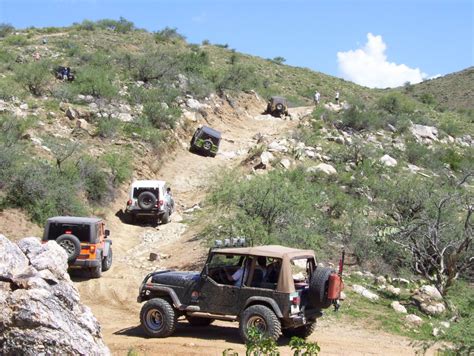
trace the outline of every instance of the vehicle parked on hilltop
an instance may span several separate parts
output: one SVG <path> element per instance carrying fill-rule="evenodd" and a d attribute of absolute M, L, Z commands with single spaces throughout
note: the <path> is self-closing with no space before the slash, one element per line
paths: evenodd
<path fill-rule="evenodd" d="M 170 188 L 166 186 L 166 182 L 159 180 L 137 180 L 132 183 L 129 193 L 129 199 L 128 199 L 125 211 L 127 215 L 131 217 L 132 222 L 135 222 L 138 216 L 148 216 L 158 219 L 163 225 L 169 222 L 170 217 L 174 210 L 174 200 L 172 196 Z"/>
<path fill-rule="evenodd" d="M 140 316 L 141 325 L 147 335 L 154 337 L 168 337 L 175 331 L 178 317 L 185 316 L 189 323 L 196 326 L 207 326 L 215 320 L 238 321 L 240 334 L 243 340 L 248 341 L 248 328 L 255 327 L 272 340 L 277 340 L 280 335 L 306 337 L 312 333 L 316 324 L 316 319 L 322 315 L 322 310 L 333 305 L 337 306 L 342 288 L 342 259 L 340 265 L 340 272 L 336 273 L 330 269 L 317 266 L 314 251 L 296 249 L 280 246 L 259 246 L 255 247 L 231 247 L 210 249 L 206 264 L 201 272 L 159 271 L 148 274 L 144 279 L 139 289 L 138 302 L 146 302 L 141 309 Z"/>
<path fill-rule="evenodd" d="M 267 106 L 265 113 L 265 114 L 269 114 L 276 117 L 280 117 L 284 115 L 289 115 L 288 108 L 288 103 L 286 98 L 278 96 L 272 96 L 269 100 Z"/>
<path fill-rule="evenodd" d="M 206 126 L 202 126 L 197 129 L 193 135 L 190 144 L 190 152 L 200 152 L 212 157 L 215 157 L 218 151 L 221 139 L 221 133 L 218 131 Z"/>
<path fill-rule="evenodd" d="M 111 269 L 113 256 L 112 251 L 112 241 L 108 238 L 110 234 L 109 230 L 105 229 L 105 222 L 99 218 L 59 216 L 49 218 L 46 223 L 42 240 L 43 243 L 54 240 L 66 251 L 68 258 L 68 264 L 71 269 L 89 269 L 93 278 L 99 278 L 103 272 Z"/>

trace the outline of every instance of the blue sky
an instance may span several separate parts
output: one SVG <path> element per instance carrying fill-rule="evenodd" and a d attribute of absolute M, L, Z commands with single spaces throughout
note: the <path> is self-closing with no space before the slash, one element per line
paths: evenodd
<path fill-rule="evenodd" d="M 66 26 L 84 19 L 95 20 L 105 18 L 117 19 L 122 16 L 131 21 L 138 27 L 153 31 L 168 27 L 177 28 L 191 43 L 201 43 L 205 38 L 214 43 L 227 44 L 238 51 L 268 58 L 283 56 L 290 65 L 306 67 L 329 74 L 360 82 L 361 77 L 369 82 L 361 84 L 372 86 L 389 86 L 385 80 L 376 85 L 369 81 L 385 76 L 396 78 L 404 76 L 414 83 L 424 78 L 451 73 L 473 65 L 474 49 L 473 0 L 322 0 L 137 0 L 133 1 L 91 0 L 0 0 L 0 22 L 9 23 L 18 28 L 53 26 Z"/>

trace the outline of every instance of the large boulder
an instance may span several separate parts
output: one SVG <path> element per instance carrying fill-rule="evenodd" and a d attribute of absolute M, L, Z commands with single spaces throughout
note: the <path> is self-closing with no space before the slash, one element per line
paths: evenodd
<path fill-rule="evenodd" d="M 385 155 L 381 157 L 379 161 L 384 165 L 388 167 L 394 167 L 398 164 L 397 160 L 386 154 Z"/>
<path fill-rule="evenodd" d="M 0 354 L 11 355 L 54 355 L 58 354 L 71 355 L 109 355 L 110 351 L 103 342 L 99 324 L 88 307 L 81 304 L 79 294 L 67 274 L 67 254 L 54 240 L 42 245 L 37 238 L 26 238 L 15 244 L 0 234 Z"/>
<path fill-rule="evenodd" d="M 372 301 L 377 301 L 379 300 L 379 296 L 376 294 L 370 291 L 364 287 L 360 285 L 354 284 L 352 287 L 353 291 L 362 296 Z"/>
<path fill-rule="evenodd" d="M 308 167 L 306 171 L 309 173 L 322 173 L 328 175 L 336 175 L 337 173 L 336 169 L 331 165 L 329 164 L 323 163 L 321 163 L 315 166 L 309 167 Z"/>
<path fill-rule="evenodd" d="M 446 308 L 445 304 L 444 304 L 442 295 L 439 292 L 436 287 L 429 285 L 425 285 L 414 291 L 412 298 L 418 306 L 420 310 L 426 314 L 431 315 L 439 315 L 445 312 Z"/>
<path fill-rule="evenodd" d="M 413 135 L 414 135 L 416 139 L 421 141 L 426 140 L 430 141 L 433 140 L 433 141 L 438 140 L 438 129 L 435 127 L 416 124 L 411 125 L 411 131 Z"/>

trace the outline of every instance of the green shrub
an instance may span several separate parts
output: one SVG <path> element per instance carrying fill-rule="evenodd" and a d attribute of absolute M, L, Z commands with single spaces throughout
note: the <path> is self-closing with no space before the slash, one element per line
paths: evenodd
<path fill-rule="evenodd" d="M 46 91 L 47 85 L 51 76 L 48 63 L 44 61 L 36 62 L 23 64 L 15 66 L 15 77 L 19 84 L 23 86 L 27 90 L 36 96 L 42 96 Z"/>
<path fill-rule="evenodd" d="M 134 30 L 135 28 L 134 23 L 125 19 L 126 18 L 120 17 L 118 21 L 116 20 L 108 19 L 104 19 L 96 21 L 96 23 L 97 27 L 114 31 L 120 33 L 127 33 Z"/>
<path fill-rule="evenodd" d="M 106 67 L 89 66 L 81 69 L 77 74 L 76 79 L 73 84 L 76 91 L 81 94 L 86 95 L 91 95 L 97 97 L 108 99 L 112 99 L 117 95 L 118 91 L 112 82 L 113 77 L 113 73 Z"/>
<path fill-rule="evenodd" d="M 9 206 L 26 209 L 32 220 L 43 225 L 48 217 L 60 215 L 85 215 L 87 212 L 77 195 L 77 182 L 70 180 L 67 176 L 60 174 L 57 170 L 46 163 L 40 162 L 29 162 L 29 164 L 20 167 L 7 185 L 6 190 L 6 200 Z"/>
<path fill-rule="evenodd" d="M 81 158 L 76 164 L 81 182 L 87 198 L 89 202 L 98 204 L 110 201 L 114 193 L 112 184 L 110 184 L 111 179 L 108 175 L 102 168 L 99 161 L 91 157 L 86 156 Z"/>
<path fill-rule="evenodd" d="M 286 59 L 284 57 L 278 56 L 276 57 L 274 57 L 271 61 L 276 64 L 281 65 L 285 62 L 286 62 Z"/>
<path fill-rule="evenodd" d="M 390 93 L 380 98 L 377 103 L 378 108 L 387 112 L 395 115 L 407 113 L 411 113 L 415 110 L 415 105 L 413 101 L 407 97 L 400 93 Z"/>
<path fill-rule="evenodd" d="M 132 158 L 128 155 L 121 154 L 114 152 L 104 154 L 103 159 L 106 164 L 111 171 L 112 181 L 115 187 L 117 187 L 122 183 L 123 183 L 131 177 L 132 173 L 132 168 L 131 162 Z"/>
<path fill-rule="evenodd" d="M 94 31 L 96 29 L 96 25 L 93 21 L 85 19 L 81 23 L 76 25 L 76 27 L 80 30 L 90 31 Z"/>
<path fill-rule="evenodd" d="M 96 119 L 95 121 L 97 125 L 97 135 L 98 135 L 103 138 L 112 138 L 116 136 L 119 131 L 120 125 L 121 125 L 121 121 L 115 118 L 108 116 L 104 116 L 106 117 L 101 117 Z"/>
<path fill-rule="evenodd" d="M 216 88 L 221 92 L 225 90 L 246 91 L 257 88 L 259 84 L 254 68 L 244 65 L 237 64 L 230 67 L 230 69 L 222 73 L 218 73 L 218 74 L 215 78 Z"/>
<path fill-rule="evenodd" d="M 15 46 L 25 46 L 27 43 L 28 45 L 28 40 L 25 36 L 21 35 L 9 35 L 5 38 L 4 42 L 10 45 Z"/>
<path fill-rule="evenodd" d="M 168 107 L 168 105 L 164 103 L 150 101 L 144 104 L 143 113 L 147 119 L 155 128 L 164 129 L 170 129 L 176 127 L 176 121 L 179 117 L 182 111 L 176 106 Z"/>
<path fill-rule="evenodd" d="M 2 100 L 9 101 L 13 99 L 13 97 L 23 97 L 24 95 L 24 90 L 19 86 L 18 82 L 11 77 L 7 77 L 5 78 L 0 78 L 0 99 Z"/>
<path fill-rule="evenodd" d="M 165 28 L 159 31 L 158 31 L 154 34 L 154 38 L 156 42 L 167 42 L 176 43 L 181 41 L 185 41 L 185 36 L 181 35 L 183 34 L 178 33 L 177 28 L 175 28 L 165 27 Z"/>
<path fill-rule="evenodd" d="M 5 23 L 0 23 L 0 38 L 6 37 L 7 36 L 12 33 L 15 29 L 11 24 Z"/>
<path fill-rule="evenodd" d="M 436 104 L 436 100 L 432 94 L 428 93 L 423 93 L 422 95 L 421 93 L 419 100 L 423 103 L 429 105 L 434 105 Z"/>

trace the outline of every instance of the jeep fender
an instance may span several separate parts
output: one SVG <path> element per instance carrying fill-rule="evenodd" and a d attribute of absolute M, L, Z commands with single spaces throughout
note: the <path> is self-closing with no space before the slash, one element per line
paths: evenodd
<path fill-rule="evenodd" d="M 105 240 L 103 251 L 103 257 L 109 256 L 108 255 L 111 248 L 112 242 L 111 240 L 107 240 L 106 242 Z"/>
<path fill-rule="evenodd" d="M 164 294 L 168 295 L 171 299 L 175 308 L 179 310 L 183 310 L 187 307 L 181 303 L 178 297 L 173 289 L 168 287 L 162 286 L 154 285 L 152 286 L 148 286 L 147 289 L 152 291 L 161 292 Z M 139 300 L 139 302 L 143 301 L 144 300 Z"/>
<path fill-rule="evenodd" d="M 270 305 L 273 310 L 278 318 L 283 318 L 283 315 L 279 307 L 276 302 L 272 299 L 267 297 L 253 296 L 248 299 L 244 307 L 241 311 L 245 310 L 249 305 L 258 304 L 266 304 Z"/>

